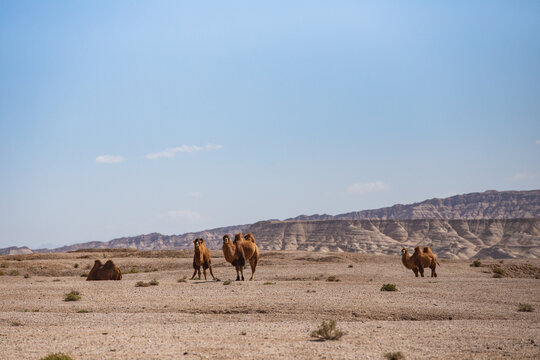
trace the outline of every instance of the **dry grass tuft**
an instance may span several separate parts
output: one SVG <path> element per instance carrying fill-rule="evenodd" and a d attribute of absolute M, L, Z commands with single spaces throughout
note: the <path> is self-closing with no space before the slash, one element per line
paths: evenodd
<path fill-rule="evenodd" d="M 385 353 L 384 356 L 387 360 L 404 360 L 405 358 L 405 356 L 400 352 L 387 352 L 389 353 Z"/>
<path fill-rule="evenodd" d="M 521 312 L 533 312 L 534 310 L 533 306 L 530 304 L 524 303 L 520 303 L 518 306 L 518 311 Z"/>
<path fill-rule="evenodd" d="M 494 274 L 498 274 L 502 276 L 506 275 L 505 274 L 505 273 L 504 269 L 503 269 L 499 267 L 496 267 L 492 269 L 492 271 Z"/>
<path fill-rule="evenodd" d="M 343 336 L 348 333 L 337 328 L 336 320 L 330 320 L 328 323 L 324 321 L 319 325 L 318 329 L 311 332 L 311 337 L 313 337 L 323 341 L 328 340 L 339 340 Z"/>
<path fill-rule="evenodd" d="M 267 281 L 262 284 L 264 285 L 275 285 L 275 283 L 273 282 Z"/>
<path fill-rule="evenodd" d="M 40 360 L 74 360 L 73 358 L 63 353 L 53 353 L 41 358 Z"/>
<path fill-rule="evenodd" d="M 155 286 L 159 285 L 159 283 L 156 279 L 152 279 L 149 283 L 151 286 Z"/>
<path fill-rule="evenodd" d="M 149 287 L 150 285 L 151 284 L 143 281 L 138 281 L 135 285 L 135 287 Z"/>
<path fill-rule="evenodd" d="M 231 280 L 227 280 L 223 282 L 223 285 L 230 285 L 231 284 Z"/>
<path fill-rule="evenodd" d="M 78 291 L 72 290 L 71 292 L 65 295 L 64 300 L 65 301 L 79 301 L 81 298 L 80 294 Z"/>
<path fill-rule="evenodd" d="M 472 267 L 480 267 L 482 264 L 480 260 L 475 260 L 469 265 Z"/>
<path fill-rule="evenodd" d="M 342 281 L 336 276 L 329 276 L 326 280 L 326 281 L 331 282 L 337 282 Z"/>
<path fill-rule="evenodd" d="M 178 279 L 177 282 L 181 283 L 183 282 L 187 282 L 187 278 L 188 277 L 184 276 L 183 277 Z"/>
<path fill-rule="evenodd" d="M 397 288 L 395 284 L 385 284 L 381 287 L 380 291 L 397 291 Z"/>

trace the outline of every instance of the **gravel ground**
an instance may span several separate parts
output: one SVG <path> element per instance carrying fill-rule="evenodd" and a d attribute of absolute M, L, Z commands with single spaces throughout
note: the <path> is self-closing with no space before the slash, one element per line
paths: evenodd
<path fill-rule="evenodd" d="M 401 351 L 407 359 L 540 359 L 540 280 L 535 278 L 540 260 L 485 261 L 484 267 L 469 267 L 469 261 L 442 260 L 438 278 L 417 278 L 401 265 L 399 256 L 391 257 L 336 253 L 282 252 L 263 252 L 255 282 L 233 282 L 224 286 L 224 280 L 235 278 L 234 268 L 225 263 L 219 252 L 213 252 L 214 272 L 221 281 L 188 280 L 182 283 L 176 280 L 192 274 L 191 258 L 185 254 L 164 253 L 163 257 L 125 256 L 113 253 L 76 253 L 23 257 L 0 257 L 0 269 L 5 275 L 0 277 L 0 359 L 38 359 L 50 353 L 63 352 L 77 359 L 194 359 L 277 358 L 383 359 L 385 353 Z M 79 275 L 97 258 L 103 259 L 104 255 L 112 258 L 124 271 L 123 281 L 87 282 Z M 322 321 L 334 319 L 347 334 L 338 341 L 315 341 L 309 335 Z M 522 277 L 492 278 L 492 268 L 496 266 L 513 270 L 509 274 Z M 64 295 L 72 290 L 80 291 L 81 301 L 64 302 Z M 136 282 L 153 280 L 160 281 L 158 286 L 135 287 Z M 384 292 L 379 289 L 386 283 L 396 284 L 398 292 Z M 520 302 L 532 305 L 534 312 L 518 312 Z M 125 271 L 134 267 L 148 271 L 130 274 Z M 330 276 L 336 276 L 340 282 L 325 281 Z M 16 269 L 20 275 L 7 275 Z"/>

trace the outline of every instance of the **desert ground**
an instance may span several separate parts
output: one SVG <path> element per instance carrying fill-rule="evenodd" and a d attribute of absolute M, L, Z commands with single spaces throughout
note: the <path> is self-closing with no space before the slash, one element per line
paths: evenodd
<path fill-rule="evenodd" d="M 386 353 L 401 352 L 406 359 L 540 359 L 540 260 L 482 260 L 482 267 L 470 267 L 471 261 L 442 259 L 437 278 L 415 278 L 413 272 L 404 268 L 397 248 L 395 256 L 364 255 L 347 253 L 321 253 L 288 251 L 262 252 L 255 281 L 247 281 L 251 273 L 249 266 L 245 269 L 246 281 L 226 283 L 236 277 L 234 268 L 225 261 L 220 251 L 212 251 L 214 273 L 220 281 L 189 280 L 192 274 L 192 251 L 146 251 L 124 250 L 0 256 L 0 359 L 39 359 L 47 354 L 63 352 L 75 359 L 234 359 L 238 358 L 279 359 L 384 359 Z M 112 259 L 123 271 L 122 281 L 85 281 L 81 274 L 88 273 L 95 259 Z M 338 328 L 348 333 L 336 341 L 318 341 L 309 335 L 324 320 L 336 320 Z M 78 301 L 64 301 L 65 294 L 77 290 L 82 298 Z M 381 285 L 395 283 L 398 292 L 381 291 Z M 136 282 L 154 280 L 160 284 L 137 288 Z M 505 270 L 502 278 L 492 277 L 495 266 Z M 532 305 L 533 312 L 518 311 L 520 304 Z M 333 275 L 341 281 L 326 281 Z"/>

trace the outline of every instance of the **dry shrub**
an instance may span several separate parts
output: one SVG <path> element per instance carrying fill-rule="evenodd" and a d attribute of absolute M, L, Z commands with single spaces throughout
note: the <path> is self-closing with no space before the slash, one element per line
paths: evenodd
<path fill-rule="evenodd" d="M 71 292 L 65 295 L 64 300 L 65 301 L 79 301 L 81 298 L 80 294 L 78 291 L 72 290 Z"/>
<path fill-rule="evenodd" d="M 181 283 L 183 282 L 187 282 L 187 278 L 188 277 L 184 276 L 183 277 L 178 279 L 177 282 Z"/>
<path fill-rule="evenodd" d="M 505 274 L 505 273 L 504 269 L 503 269 L 499 267 L 496 267 L 492 269 L 492 270 L 494 274 L 498 274 L 502 276 L 506 275 Z"/>
<path fill-rule="evenodd" d="M 326 281 L 331 282 L 337 282 L 342 281 L 336 276 L 329 276 Z"/>
<path fill-rule="evenodd" d="M 520 303 L 518 306 L 518 311 L 521 312 L 533 312 L 534 310 L 533 306 L 530 304 L 524 303 Z"/>
<path fill-rule="evenodd" d="M 389 352 L 384 354 L 384 357 L 389 360 L 404 360 L 405 358 L 405 356 L 400 352 Z"/>
<path fill-rule="evenodd" d="M 74 360 L 73 358 L 63 353 L 53 353 L 41 358 L 40 360 Z"/>
<path fill-rule="evenodd" d="M 380 290 L 383 291 L 397 291 L 397 288 L 395 284 L 384 284 L 381 288 Z"/>
<path fill-rule="evenodd" d="M 155 286 L 159 285 L 159 283 L 156 279 L 152 279 L 149 283 L 151 286 Z"/>
<path fill-rule="evenodd" d="M 12 276 L 18 276 L 20 274 L 18 270 L 13 270 L 9 272 L 9 275 Z"/>
<path fill-rule="evenodd" d="M 482 264 L 480 260 L 475 260 L 469 265 L 472 267 L 480 267 Z"/>
<path fill-rule="evenodd" d="M 150 285 L 151 284 L 143 281 L 139 281 L 134 285 L 137 287 L 149 287 Z"/>
<path fill-rule="evenodd" d="M 268 281 L 267 281 L 262 284 L 264 285 L 274 285 L 275 283 Z"/>
<path fill-rule="evenodd" d="M 318 329 L 311 332 L 311 337 L 313 337 L 323 341 L 328 340 L 339 340 L 343 336 L 348 333 L 337 328 L 336 325 L 337 325 L 335 320 L 330 320 L 328 323 L 324 321 L 319 325 Z"/>
<path fill-rule="evenodd" d="M 223 282 L 223 285 L 230 285 L 231 284 L 231 280 L 227 280 Z"/>

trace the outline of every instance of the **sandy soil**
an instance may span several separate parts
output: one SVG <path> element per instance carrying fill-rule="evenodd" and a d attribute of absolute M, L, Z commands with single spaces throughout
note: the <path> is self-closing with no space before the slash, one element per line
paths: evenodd
<path fill-rule="evenodd" d="M 102 252 L 0 257 L 0 339 L 1 359 L 38 359 L 50 353 L 63 352 L 77 359 L 233 359 L 237 358 L 356 359 L 384 359 L 384 353 L 401 351 L 407 359 L 539 359 L 540 352 L 540 260 L 485 261 L 482 267 L 469 267 L 470 261 L 442 260 L 438 278 L 417 278 L 401 265 L 400 257 L 362 255 L 341 253 L 263 252 L 254 282 L 233 282 L 224 286 L 224 280 L 236 278 L 234 268 L 225 262 L 220 252 L 212 252 L 215 274 L 221 281 L 200 280 L 177 282 L 179 278 L 192 276 L 190 252 Z M 81 275 L 97 259 L 111 258 L 124 272 L 123 281 L 87 282 Z M 336 319 L 339 328 L 348 332 L 340 341 L 315 341 L 309 335 L 322 321 Z M 81 301 L 64 302 L 64 295 L 72 290 L 80 291 Z M 492 278 L 493 267 L 502 267 L 510 277 Z M 153 280 L 160 281 L 158 286 L 135 287 L 136 282 Z M 379 289 L 386 283 L 396 284 L 398 292 L 384 292 Z M 532 305 L 534 312 L 518 312 L 520 302 Z M 340 282 L 325 281 L 333 274 Z"/>

